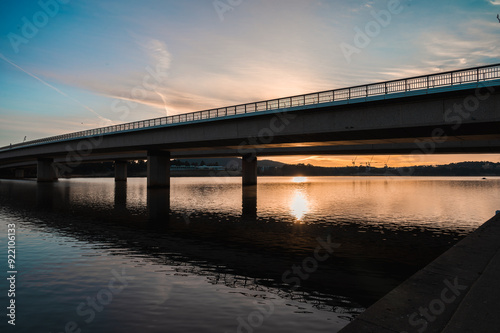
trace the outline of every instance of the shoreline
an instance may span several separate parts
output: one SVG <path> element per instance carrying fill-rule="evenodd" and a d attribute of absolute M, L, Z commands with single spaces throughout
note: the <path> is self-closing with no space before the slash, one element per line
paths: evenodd
<path fill-rule="evenodd" d="M 491 332 L 500 326 L 500 318 L 493 314 L 498 312 L 498 302 L 495 298 L 499 289 L 497 281 L 500 274 L 500 214 L 496 214 L 472 233 L 387 294 L 340 331 L 339 333 L 380 332 L 422 332 L 428 328 L 430 332 Z"/>

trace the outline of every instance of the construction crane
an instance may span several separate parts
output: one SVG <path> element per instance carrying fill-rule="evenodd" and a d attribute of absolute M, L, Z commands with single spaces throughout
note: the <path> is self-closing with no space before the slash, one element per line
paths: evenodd
<path fill-rule="evenodd" d="M 388 169 L 386 168 L 388 168 L 388 163 L 391 157 L 392 156 L 389 156 L 384 166 L 384 168 Z"/>
<path fill-rule="evenodd" d="M 370 168 L 371 167 L 371 163 L 374 157 L 373 155 L 369 162 L 366 163 L 367 168 Z"/>
<path fill-rule="evenodd" d="M 371 168 L 371 163 L 374 157 L 373 155 L 369 162 L 366 163 L 366 172 L 369 172 Z"/>

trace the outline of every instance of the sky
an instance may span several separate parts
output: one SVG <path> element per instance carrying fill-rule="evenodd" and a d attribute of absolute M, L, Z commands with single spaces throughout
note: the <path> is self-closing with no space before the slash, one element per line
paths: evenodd
<path fill-rule="evenodd" d="M 0 15 L 0 146 L 38 138 L 109 125 L 249 102 L 476 66 L 500 62 L 500 24 L 496 17 L 500 10 L 500 0 L 400 0 L 349 0 L 179 0 L 145 1 L 3 0 Z M 416 159 L 410 156 L 374 156 L 372 166 L 390 165 L 435 164 L 472 160 L 500 162 L 500 155 L 431 155 Z M 324 166 L 351 165 L 353 156 L 291 156 L 272 159 L 289 163 L 307 163 Z M 364 31 L 375 18 L 374 13 L 390 13 L 379 18 L 384 24 L 363 44 L 356 43 L 356 31 Z M 363 164 L 371 160 L 372 156 L 359 156 L 356 163 Z"/>

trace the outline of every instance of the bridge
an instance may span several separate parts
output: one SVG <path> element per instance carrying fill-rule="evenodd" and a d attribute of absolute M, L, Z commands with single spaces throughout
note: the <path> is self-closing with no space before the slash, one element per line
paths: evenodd
<path fill-rule="evenodd" d="M 14 168 L 19 179 L 23 177 L 23 168 L 37 165 L 37 181 L 52 182 L 58 179 L 58 170 L 67 172 L 80 163 L 96 161 L 115 161 L 115 180 L 120 181 L 127 180 L 127 160 L 148 159 L 147 187 L 170 187 L 170 158 L 217 157 L 241 156 L 243 185 L 255 185 L 257 181 L 257 157 L 265 156 L 319 154 L 357 155 L 370 154 L 491 153 L 500 153 L 500 64 L 483 66 L 313 93 L 206 110 L 92 129 L 0 147 L 0 168 Z"/>

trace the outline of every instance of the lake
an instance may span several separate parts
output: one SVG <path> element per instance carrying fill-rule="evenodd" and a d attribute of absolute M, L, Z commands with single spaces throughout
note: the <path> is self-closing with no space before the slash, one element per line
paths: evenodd
<path fill-rule="evenodd" d="M 365 309 L 489 219 L 500 207 L 500 178 L 454 177 L 260 177 L 258 186 L 242 189 L 240 178 L 173 178 L 170 190 L 147 190 L 145 178 L 129 178 L 127 183 L 115 183 L 113 178 L 63 179 L 53 184 L 38 184 L 33 181 L 0 180 L 0 224 L 2 249 L 7 253 L 7 230 L 9 224 L 16 224 L 16 332 L 337 332 Z M 6 281 L 2 279 L 2 295 L 10 288 Z M 3 313 L 2 332 L 9 326 Z"/>

